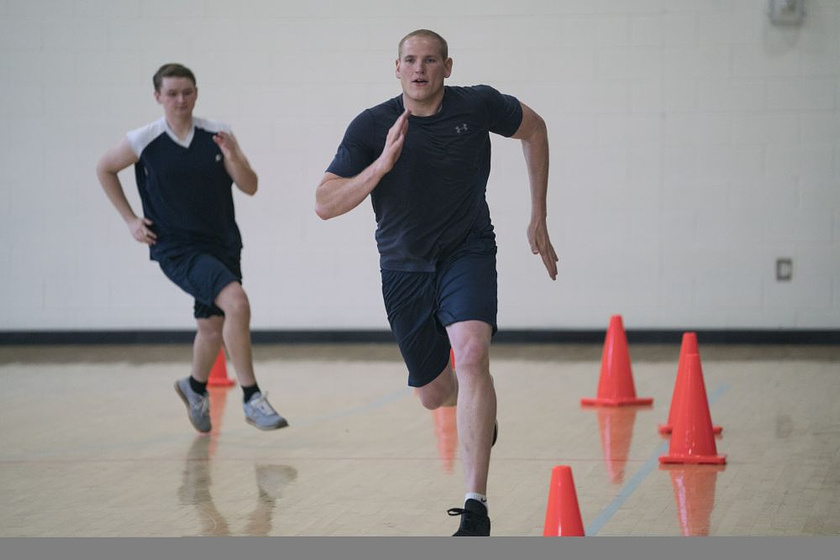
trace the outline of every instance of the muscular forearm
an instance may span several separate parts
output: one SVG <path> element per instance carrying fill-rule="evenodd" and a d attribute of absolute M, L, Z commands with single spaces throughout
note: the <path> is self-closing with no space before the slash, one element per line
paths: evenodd
<path fill-rule="evenodd" d="M 377 161 L 372 164 L 355 177 L 349 178 L 344 178 L 329 174 L 322 181 L 316 191 L 316 214 L 325 220 L 345 214 L 359 205 L 376 187 L 385 174 Z"/>
<path fill-rule="evenodd" d="M 521 140 L 529 178 L 532 208 L 532 219 L 545 219 L 547 212 L 547 197 L 549 162 L 549 150 L 547 132 L 544 122 L 540 122 L 531 135 Z"/>
<path fill-rule="evenodd" d="M 360 173 L 353 178 L 343 178 L 328 172 L 323 178 L 316 191 L 316 214 L 324 220 L 344 214 L 355 208 L 377 187 L 383 176 L 392 169 L 400 156 L 408 128 L 408 119 L 411 113 L 407 108 L 397 119 L 388 132 L 383 150 L 377 159 Z"/>

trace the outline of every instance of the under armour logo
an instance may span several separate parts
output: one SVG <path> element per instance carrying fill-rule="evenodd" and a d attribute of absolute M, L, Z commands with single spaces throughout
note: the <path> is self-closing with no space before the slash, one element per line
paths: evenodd
<path fill-rule="evenodd" d="M 466 123 L 465 123 L 461 125 L 456 125 L 455 130 L 457 134 L 460 134 L 468 131 L 468 127 Z"/>

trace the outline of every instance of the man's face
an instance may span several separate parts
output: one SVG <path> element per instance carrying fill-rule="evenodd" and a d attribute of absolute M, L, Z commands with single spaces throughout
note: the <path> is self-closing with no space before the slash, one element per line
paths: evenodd
<path fill-rule="evenodd" d="M 197 99 L 197 88 L 189 78 L 179 77 L 163 77 L 160 90 L 155 92 L 156 100 L 164 107 L 165 115 L 173 117 L 180 117 L 191 116 Z"/>
<path fill-rule="evenodd" d="M 402 88 L 405 95 L 416 102 L 422 103 L 436 98 L 442 91 L 445 78 L 450 76 L 452 65 L 452 59 L 448 58 L 444 60 L 441 53 L 441 45 L 434 39 L 421 36 L 415 36 L 406 40 L 402 46 L 402 54 L 396 62 L 396 76 L 400 79 Z"/>

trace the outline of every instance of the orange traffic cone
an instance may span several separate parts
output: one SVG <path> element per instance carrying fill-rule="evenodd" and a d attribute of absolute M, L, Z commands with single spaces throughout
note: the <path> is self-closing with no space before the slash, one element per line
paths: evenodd
<path fill-rule="evenodd" d="M 727 455 L 718 455 L 715 442 L 699 355 L 695 354 L 686 354 L 686 380 L 681 391 L 682 395 L 679 397 L 680 409 L 676 411 L 668 455 L 659 456 L 660 463 L 696 463 L 725 464 Z"/>
<path fill-rule="evenodd" d="M 226 366 L 226 358 L 224 348 L 221 348 L 214 364 L 212 367 L 210 375 L 208 379 L 208 386 L 213 387 L 230 387 L 236 383 L 228 378 Z"/>
<path fill-rule="evenodd" d="M 584 530 L 573 480 L 571 468 L 567 466 L 554 466 L 551 479 L 543 537 L 564 537 L 585 536 Z"/>
<path fill-rule="evenodd" d="M 581 399 L 581 404 L 586 406 L 593 405 L 619 406 L 626 405 L 649 405 L 653 403 L 653 398 L 637 398 L 633 381 L 629 352 L 621 315 L 615 315 L 611 318 L 603 349 L 601 369 L 596 398 L 587 398 Z"/>
<path fill-rule="evenodd" d="M 599 428 L 604 460 L 611 482 L 619 485 L 623 480 L 630 447 L 637 410 L 633 407 L 600 407 L 597 411 Z"/>
<path fill-rule="evenodd" d="M 682 531 L 682 536 L 708 536 L 710 529 L 710 520 L 715 501 L 715 494 L 716 480 L 719 472 L 726 468 L 721 465 L 683 465 L 677 466 L 672 465 L 659 468 L 669 470 L 671 478 L 676 504 L 678 518 Z"/>
<path fill-rule="evenodd" d="M 680 355 L 678 363 L 677 375 L 671 402 L 667 424 L 660 424 L 658 428 L 659 433 L 664 434 L 670 434 L 673 428 L 675 411 L 680 410 L 681 406 L 679 399 L 682 394 L 682 387 L 685 382 L 686 355 L 691 354 L 699 354 L 696 333 L 692 332 L 683 333 Z M 713 434 L 719 434 L 722 432 L 722 426 L 713 426 Z"/>

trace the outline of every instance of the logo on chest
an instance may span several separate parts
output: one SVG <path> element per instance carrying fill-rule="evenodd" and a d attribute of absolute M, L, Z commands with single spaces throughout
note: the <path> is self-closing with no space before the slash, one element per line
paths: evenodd
<path fill-rule="evenodd" d="M 457 134 L 460 134 L 468 132 L 468 127 L 467 123 L 463 123 L 463 124 L 455 126 L 455 130 Z"/>

